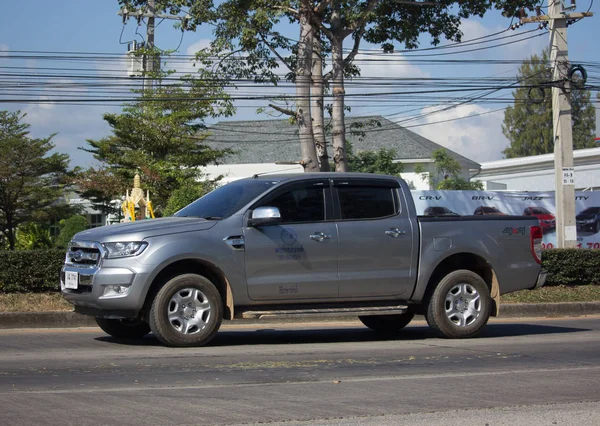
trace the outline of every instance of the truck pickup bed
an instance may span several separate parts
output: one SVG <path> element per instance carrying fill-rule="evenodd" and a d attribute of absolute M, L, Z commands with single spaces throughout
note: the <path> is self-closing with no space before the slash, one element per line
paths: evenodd
<path fill-rule="evenodd" d="M 152 331 L 161 342 L 172 347 L 208 344 L 224 319 L 253 318 L 276 315 L 317 316 L 356 315 L 368 327 L 379 332 L 395 332 L 406 326 L 417 312 L 425 315 L 430 326 L 440 335 L 451 339 L 476 336 L 486 324 L 490 315 L 498 315 L 501 294 L 542 286 L 546 275 L 540 268 L 542 231 L 536 218 L 502 216 L 418 217 L 407 184 L 397 177 L 361 174 L 320 173 L 316 174 L 255 176 L 225 185 L 177 212 L 173 217 L 94 228 L 77 234 L 70 244 L 61 274 L 61 291 L 80 313 L 95 316 L 100 327 L 114 337 L 138 338 Z"/>

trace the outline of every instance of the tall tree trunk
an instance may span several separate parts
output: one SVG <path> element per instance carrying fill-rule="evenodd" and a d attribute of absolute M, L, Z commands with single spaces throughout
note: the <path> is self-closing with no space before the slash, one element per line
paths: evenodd
<path fill-rule="evenodd" d="M 323 61 L 321 53 L 321 33 L 315 27 L 313 37 L 312 60 L 311 108 L 311 112 L 313 133 L 317 155 L 321 172 L 330 172 L 329 158 L 327 150 L 324 123 L 324 89 L 323 66 Z"/>
<path fill-rule="evenodd" d="M 347 172 L 348 168 L 345 150 L 345 129 L 344 106 L 344 82 L 343 78 L 344 62 L 342 47 L 343 39 L 337 35 L 334 30 L 334 35 L 332 41 L 332 64 L 333 68 L 332 85 L 333 104 L 332 107 L 332 135 L 335 169 L 336 172 Z"/>
<path fill-rule="evenodd" d="M 16 242 L 16 227 L 13 222 L 12 217 L 12 215 L 8 214 L 6 216 L 6 232 L 4 232 L 4 233 L 7 238 L 9 245 L 9 250 L 15 250 Z"/>
<path fill-rule="evenodd" d="M 311 72 L 311 68 L 313 36 L 313 29 L 308 16 L 308 10 L 302 6 L 300 13 L 300 38 L 298 48 L 298 55 L 296 75 L 296 93 L 297 101 L 296 118 L 298 126 L 301 149 L 301 164 L 304 168 L 305 172 L 319 172 L 319 166 L 313 133 L 310 106 Z"/>

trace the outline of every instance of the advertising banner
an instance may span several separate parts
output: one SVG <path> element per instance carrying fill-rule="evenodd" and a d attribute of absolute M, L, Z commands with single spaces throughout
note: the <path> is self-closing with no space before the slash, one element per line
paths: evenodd
<path fill-rule="evenodd" d="M 553 192 L 486 191 L 453 191 L 415 190 L 411 191 L 416 207 L 418 215 L 432 216 L 503 215 L 533 216 L 538 218 L 543 231 L 543 248 L 556 248 L 555 196 Z M 600 192 L 576 192 L 575 197 L 577 239 L 579 248 L 600 249 Z"/>

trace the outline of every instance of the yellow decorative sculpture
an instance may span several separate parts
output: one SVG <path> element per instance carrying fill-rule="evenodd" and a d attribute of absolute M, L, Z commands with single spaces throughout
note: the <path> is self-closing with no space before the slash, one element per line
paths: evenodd
<path fill-rule="evenodd" d="M 139 174 L 136 174 L 134 178 L 134 184 L 131 193 L 127 192 L 124 200 L 122 204 L 122 208 L 124 216 L 123 222 L 131 222 L 137 220 L 155 218 L 148 190 L 145 198 L 142 188 L 141 190 L 141 180 Z M 138 211 L 136 216 L 136 207 Z"/>

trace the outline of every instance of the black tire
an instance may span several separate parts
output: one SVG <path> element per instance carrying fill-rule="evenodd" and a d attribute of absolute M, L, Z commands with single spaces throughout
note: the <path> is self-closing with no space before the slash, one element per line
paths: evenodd
<path fill-rule="evenodd" d="M 380 333 L 392 333 L 400 330 L 407 326 L 414 317 L 415 314 L 411 312 L 406 312 L 406 313 L 391 315 L 363 316 L 359 316 L 359 319 L 364 325 L 373 330 Z"/>
<path fill-rule="evenodd" d="M 217 332 L 222 322 L 223 310 L 222 299 L 218 291 L 211 281 L 202 276 L 194 274 L 183 274 L 170 279 L 158 292 L 152 303 L 149 318 L 150 328 L 157 338 L 165 345 L 178 347 L 199 346 L 207 344 Z"/>
<path fill-rule="evenodd" d="M 478 335 L 489 319 L 492 302 L 488 286 L 480 276 L 470 270 L 457 270 L 446 275 L 437 285 L 428 303 L 426 317 L 428 324 L 439 336 L 447 338 L 469 338 Z"/>
<path fill-rule="evenodd" d="M 146 335 L 151 331 L 149 325 L 141 320 L 131 319 L 111 319 L 96 317 L 95 320 L 99 327 L 106 333 L 118 339 L 140 339 Z"/>

